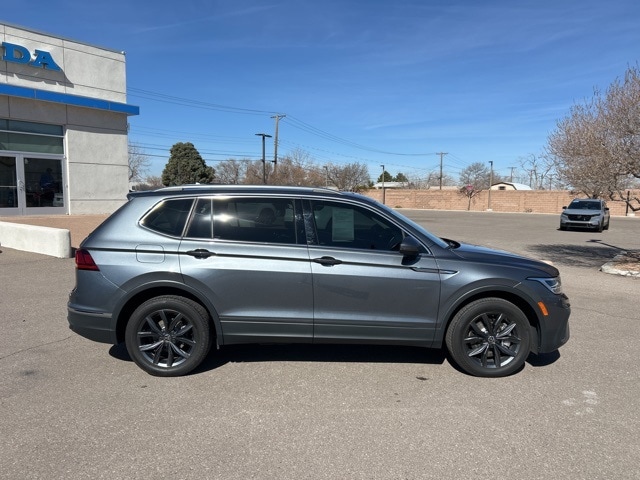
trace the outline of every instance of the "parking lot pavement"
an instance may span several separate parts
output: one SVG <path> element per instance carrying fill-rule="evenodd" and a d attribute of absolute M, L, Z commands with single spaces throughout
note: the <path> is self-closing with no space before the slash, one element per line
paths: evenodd
<path fill-rule="evenodd" d="M 572 304 L 571 340 L 556 354 L 530 358 L 523 371 L 504 379 L 474 379 L 454 369 L 442 353 L 406 347 L 294 346 L 236 346 L 214 352 L 200 370 L 188 377 L 164 379 L 148 376 L 131 362 L 123 348 L 93 343 L 68 331 L 66 317 L 66 296 L 74 284 L 73 259 L 60 259 L 0 248 L 0 321 L 5 334 L 0 337 L 0 478 L 84 478 L 357 479 L 481 478 L 506 476 L 527 479 L 640 479 L 637 457 L 640 451 L 638 402 L 640 387 L 637 353 L 639 279 L 601 273 L 598 268 L 621 249 L 640 249 L 640 219 L 612 219 L 611 230 L 601 233 L 557 231 L 556 216 L 454 212 L 404 212 L 439 235 L 546 258 L 558 266 Z"/>

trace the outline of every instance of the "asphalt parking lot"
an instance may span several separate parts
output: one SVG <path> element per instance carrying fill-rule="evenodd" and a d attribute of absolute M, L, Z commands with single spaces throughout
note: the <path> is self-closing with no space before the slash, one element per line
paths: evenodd
<path fill-rule="evenodd" d="M 565 290 L 572 303 L 571 340 L 556 354 L 530 358 L 523 371 L 504 379 L 477 379 L 456 371 L 441 352 L 404 347 L 336 346 L 233 346 L 214 353 L 194 375 L 170 379 L 150 377 L 132 363 L 123 348 L 90 342 L 67 329 L 66 298 L 74 283 L 74 262 L 0 247 L 0 320 L 4 333 L 0 338 L 0 478 L 122 479 L 126 478 L 313 479 L 471 479 L 507 477 L 521 479 L 640 479 L 640 375 L 638 353 L 640 279 L 601 273 L 598 268 L 623 250 L 640 250 L 640 218 L 612 218 L 609 232 L 558 231 L 559 216 L 484 212 L 403 211 L 438 235 L 551 260 L 561 271 Z"/>

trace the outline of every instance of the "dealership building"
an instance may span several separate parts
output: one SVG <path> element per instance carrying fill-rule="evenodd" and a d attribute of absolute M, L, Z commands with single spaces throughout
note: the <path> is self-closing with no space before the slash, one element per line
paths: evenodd
<path fill-rule="evenodd" d="M 128 117 L 139 114 L 139 108 L 126 102 L 126 65 L 124 52 L 102 48 L 17 26 L 0 23 L 0 216 L 25 215 L 110 213 L 125 201 L 128 190 Z"/>

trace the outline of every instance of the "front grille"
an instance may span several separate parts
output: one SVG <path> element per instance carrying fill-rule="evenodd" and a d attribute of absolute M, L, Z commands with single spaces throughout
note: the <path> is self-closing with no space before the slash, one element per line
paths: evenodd
<path fill-rule="evenodd" d="M 568 215 L 569 220 L 574 221 L 587 221 L 591 220 L 591 215 Z"/>

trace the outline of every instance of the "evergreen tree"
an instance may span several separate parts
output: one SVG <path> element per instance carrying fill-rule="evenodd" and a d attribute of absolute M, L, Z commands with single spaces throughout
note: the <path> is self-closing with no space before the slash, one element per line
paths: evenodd
<path fill-rule="evenodd" d="M 215 177 L 215 170 L 207 165 L 193 144 L 189 142 L 184 143 L 180 142 L 172 146 L 170 153 L 170 157 L 162 173 L 162 181 L 163 185 L 168 186 L 199 183 L 204 184 L 212 183 Z"/>

